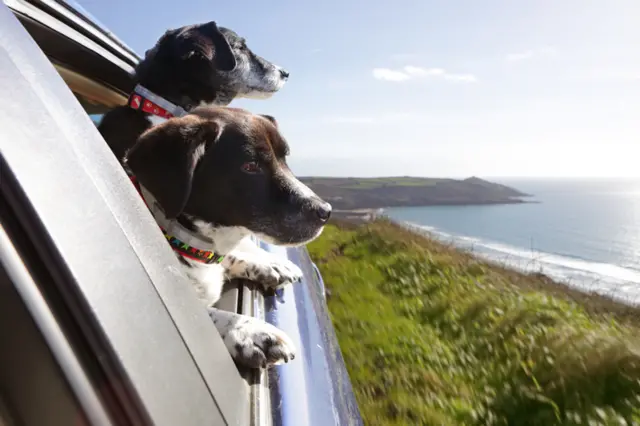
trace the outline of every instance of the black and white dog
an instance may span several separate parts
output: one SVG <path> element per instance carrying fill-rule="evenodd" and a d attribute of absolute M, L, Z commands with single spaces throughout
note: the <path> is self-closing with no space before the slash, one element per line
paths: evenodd
<path fill-rule="evenodd" d="M 261 320 L 217 309 L 212 306 L 219 299 L 224 278 L 245 278 L 259 282 L 266 288 L 276 288 L 299 280 L 303 274 L 296 265 L 259 249 L 249 239 L 252 234 L 276 245 L 299 245 L 311 241 L 320 234 L 331 213 L 331 206 L 293 176 L 287 165 L 288 144 L 278 130 L 276 120 L 270 116 L 253 114 L 243 109 L 224 107 L 196 107 L 187 116 L 172 118 L 147 130 L 127 153 L 124 164 L 167 239 L 177 254 L 200 299 L 204 302 L 232 357 L 241 365 L 252 367 L 264 367 L 294 359 L 295 349 L 289 338 L 281 331 Z"/>
<path fill-rule="evenodd" d="M 169 117 L 182 115 L 199 105 L 227 105 L 236 97 L 266 99 L 282 88 L 290 74 L 286 70 L 269 62 L 252 52 L 247 46 L 244 39 L 230 29 L 219 27 L 213 21 L 205 24 L 191 25 L 167 31 L 147 53 L 135 69 L 135 81 L 137 85 L 126 106 L 117 107 L 105 114 L 98 127 L 100 132 L 118 159 L 122 160 L 126 152 L 145 130 Z"/>

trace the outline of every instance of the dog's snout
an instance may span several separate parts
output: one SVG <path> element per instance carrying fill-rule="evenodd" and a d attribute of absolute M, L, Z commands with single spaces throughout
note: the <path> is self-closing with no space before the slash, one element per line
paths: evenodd
<path fill-rule="evenodd" d="M 286 80 L 289 76 L 291 74 L 286 70 L 281 68 L 279 71 L 282 78 Z"/>

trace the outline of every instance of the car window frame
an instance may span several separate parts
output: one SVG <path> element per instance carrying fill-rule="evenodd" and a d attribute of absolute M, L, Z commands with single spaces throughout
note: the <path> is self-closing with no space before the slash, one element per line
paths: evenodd
<path fill-rule="evenodd" d="M 50 239 L 49 243 L 40 246 L 59 251 L 59 267 L 66 268 L 78 292 L 75 297 L 84 303 L 85 321 L 93 322 L 112 347 L 113 361 L 129 379 L 144 408 L 155 424 L 172 424 L 181 415 L 180 424 L 188 424 L 207 410 L 210 419 L 217 409 L 227 423 L 242 424 L 249 408 L 241 400 L 246 398 L 247 388 L 215 328 L 179 271 L 179 264 L 136 192 L 90 120 L 49 60 L 4 4 L 0 4 L 0 84 L 2 93 L 21 94 L 0 107 L 0 129 L 13 143 L 3 143 L 2 153 L 7 165 L 2 171 L 14 173 L 34 216 L 21 216 L 25 226 L 35 229 L 34 222 L 42 223 L 45 234 L 32 233 L 32 237 Z M 86 265 L 86 258 L 92 250 L 97 260 L 116 254 L 123 282 L 135 276 L 135 285 L 124 286 L 116 280 L 102 283 L 106 288 L 117 287 L 125 303 L 130 297 L 136 299 L 136 306 L 154 318 L 147 318 L 148 328 L 122 327 L 128 317 L 132 324 L 139 313 L 126 303 L 119 304 L 99 292 L 102 268 L 106 277 L 115 273 L 107 261 Z M 141 346 L 158 344 L 154 375 L 150 373 L 126 341 L 133 338 Z M 79 206 L 91 212 L 91 219 L 102 218 L 105 229 L 92 235 L 73 225 L 82 221 L 75 206 Z M 183 391 L 162 388 L 161 377 L 172 383 Z M 180 402 L 189 409 L 168 410 L 168 404 Z M 120 242 L 114 245 L 104 239 L 107 227 L 109 237 Z M 212 402 L 204 402 L 203 392 L 208 393 Z M 65 198 L 65 204 L 59 204 L 54 195 Z M 183 370 L 179 375 L 171 374 L 170 369 Z M 39 168 L 26 158 L 38 159 Z M 33 127 L 34 117 L 41 128 Z M 84 246 L 81 254 L 74 246 Z"/>

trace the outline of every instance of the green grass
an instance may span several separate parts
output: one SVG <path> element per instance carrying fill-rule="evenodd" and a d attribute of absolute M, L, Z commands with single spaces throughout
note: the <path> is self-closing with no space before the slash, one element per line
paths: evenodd
<path fill-rule="evenodd" d="M 594 296 L 588 296 L 567 290 L 542 276 L 525 275 L 483 263 L 471 256 L 412 233 L 386 220 L 360 226 L 328 226 L 322 236 L 307 247 L 318 265 L 330 294 L 328 305 L 361 412 L 367 425 L 609 425 L 640 424 L 640 322 L 636 311 Z"/>

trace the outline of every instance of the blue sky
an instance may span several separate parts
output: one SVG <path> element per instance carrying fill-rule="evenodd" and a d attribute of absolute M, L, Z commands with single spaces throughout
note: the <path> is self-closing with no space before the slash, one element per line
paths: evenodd
<path fill-rule="evenodd" d="M 213 20 L 245 37 L 253 51 L 291 71 L 291 78 L 284 88 L 269 100 L 235 100 L 232 105 L 276 116 L 291 147 L 290 165 L 298 175 L 357 176 L 405 175 L 450 177 L 579 176 L 640 176 L 640 0 L 456 0 L 336 1 L 309 2 L 289 0 L 255 1 L 80 0 L 81 4 L 137 52 L 143 54 L 166 29 Z"/>

